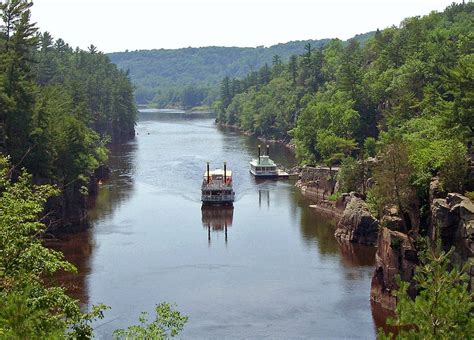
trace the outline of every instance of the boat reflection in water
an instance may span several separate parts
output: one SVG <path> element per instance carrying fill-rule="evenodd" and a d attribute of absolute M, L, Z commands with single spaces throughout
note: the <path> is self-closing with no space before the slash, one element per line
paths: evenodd
<path fill-rule="evenodd" d="M 259 207 L 261 210 L 262 203 L 262 199 L 266 201 L 267 207 L 268 209 L 270 206 L 270 190 L 268 189 L 259 189 Z"/>
<path fill-rule="evenodd" d="M 211 230 L 214 232 L 220 232 L 224 231 L 225 237 L 225 242 L 227 245 L 228 237 L 227 229 L 232 226 L 234 208 L 231 206 L 203 206 L 201 210 L 202 210 L 202 223 L 203 227 L 207 229 L 208 233 L 208 243 L 211 244 Z"/>

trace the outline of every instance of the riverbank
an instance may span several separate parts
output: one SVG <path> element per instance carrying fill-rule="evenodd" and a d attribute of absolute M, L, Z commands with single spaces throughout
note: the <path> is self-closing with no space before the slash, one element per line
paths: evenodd
<path fill-rule="evenodd" d="M 284 139 L 277 140 L 273 139 L 269 139 L 251 132 L 252 131 L 248 131 L 241 129 L 238 125 L 224 124 L 216 121 L 216 125 L 220 127 L 233 129 L 233 130 L 237 131 L 242 134 L 247 136 L 251 136 L 256 138 L 264 143 L 279 144 L 283 145 L 289 149 L 295 154 L 296 154 L 296 145 L 292 143 L 288 140 Z"/>
<path fill-rule="evenodd" d="M 191 114 L 192 113 L 196 113 L 217 114 L 208 106 L 198 106 L 190 108 L 176 107 L 168 107 L 160 108 L 153 105 L 143 104 L 138 104 L 137 106 L 140 112 L 144 111 L 144 112 L 148 111 L 149 112 L 153 111 L 154 112 L 172 112 L 187 113 Z"/>

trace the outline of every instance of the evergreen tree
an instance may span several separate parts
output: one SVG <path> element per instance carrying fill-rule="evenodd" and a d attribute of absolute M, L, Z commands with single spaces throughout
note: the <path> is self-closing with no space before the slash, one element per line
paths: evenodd
<path fill-rule="evenodd" d="M 297 56 L 295 55 L 291 55 L 290 58 L 288 66 L 293 85 L 297 84 L 296 83 L 298 68 Z"/>
<path fill-rule="evenodd" d="M 420 264 L 417 268 L 414 278 L 419 293 L 414 300 L 408 294 L 409 283 L 398 280 L 399 289 L 395 294 L 398 300 L 395 319 L 389 319 L 389 324 L 397 327 L 399 331 L 395 339 L 466 339 L 471 338 L 474 331 L 474 319 L 471 314 L 474 307 L 474 295 L 468 291 L 468 279 L 465 271 L 452 266 L 450 259 L 454 249 L 447 252 L 442 251 L 440 241 L 435 247 L 428 246 L 426 250 L 421 253 Z M 393 335 L 387 336 L 380 330 L 379 337 L 383 339 L 393 339 Z"/>

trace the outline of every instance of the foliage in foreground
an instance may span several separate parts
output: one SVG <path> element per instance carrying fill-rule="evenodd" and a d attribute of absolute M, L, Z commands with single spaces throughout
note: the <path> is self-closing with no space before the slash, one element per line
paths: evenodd
<path fill-rule="evenodd" d="M 114 336 L 118 339 L 165 339 L 176 336 L 183 330 L 184 326 L 189 317 L 181 315 L 179 311 L 173 309 L 173 306 L 168 303 L 161 303 L 155 307 L 156 316 L 154 321 L 148 323 L 148 313 L 144 312 L 140 315 L 139 320 L 140 324 L 131 326 L 126 329 L 119 329 L 114 332 Z"/>
<path fill-rule="evenodd" d="M 73 272 L 77 269 L 65 260 L 62 253 L 44 247 L 40 238 L 46 227 L 40 220 L 40 216 L 43 210 L 43 206 L 48 198 L 58 193 L 57 189 L 49 185 L 32 185 L 31 176 L 24 171 L 14 183 L 10 178 L 13 169 L 5 157 L 0 157 L 0 338 L 18 338 L 23 339 L 33 337 L 43 338 L 60 337 L 89 337 L 92 333 L 92 328 L 90 324 L 94 319 L 103 317 L 102 311 L 107 307 L 101 305 L 95 306 L 91 313 L 82 313 L 79 306 L 78 301 L 68 296 L 64 288 L 57 286 L 49 286 L 45 283 L 52 275 L 61 270 Z"/>
<path fill-rule="evenodd" d="M 470 339 L 474 333 L 474 318 L 471 311 L 474 307 L 474 295 L 468 291 L 467 276 L 464 270 L 452 266 L 450 259 L 453 249 L 447 252 L 441 250 L 440 242 L 434 247 L 429 247 L 421 253 L 421 264 L 417 267 L 414 279 L 419 293 L 413 301 L 408 294 L 409 283 L 398 280 L 399 289 L 395 294 L 398 300 L 395 319 L 389 319 L 389 325 L 400 327 L 397 339 Z M 379 337 L 383 339 L 390 339 L 394 336 L 388 337 L 380 330 Z"/>

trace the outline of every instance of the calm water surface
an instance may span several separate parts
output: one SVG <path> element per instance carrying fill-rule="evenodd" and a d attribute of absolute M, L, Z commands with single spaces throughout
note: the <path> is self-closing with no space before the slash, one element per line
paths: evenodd
<path fill-rule="evenodd" d="M 109 338 L 113 330 L 136 323 L 140 311 L 152 312 L 155 304 L 164 301 L 177 303 L 179 311 L 190 317 L 182 338 L 375 338 L 375 328 L 369 302 L 370 280 L 373 269 L 374 249 L 338 244 L 333 235 L 335 225 L 313 212 L 291 181 L 255 181 L 248 172 L 248 161 L 255 155 L 257 140 L 237 133 L 216 128 L 211 118 L 191 118 L 178 114 L 165 115 L 144 111 L 137 126 L 138 135 L 135 141 L 113 148 L 110 159 L 111 179 L 102 186 L 95 207 L 90 210 L 93 227 L 85 232 L 63 237 L 63 242 L 55 246 L 80 268 L 80 276 L 65 278 L 73 292 L 87 307 L 96 302 L 112 306 L 105 319 L 95 324 L 97 334 L 102 338 Z M 201 211 L 200 186 L 207 160 L 218 168 L 225 159 L 233 171 L 236 200 L 233 211 Z M 287 168 L 295 163 L 288 149 L 276 145 L 271 147 L 272 158 Z"/>

